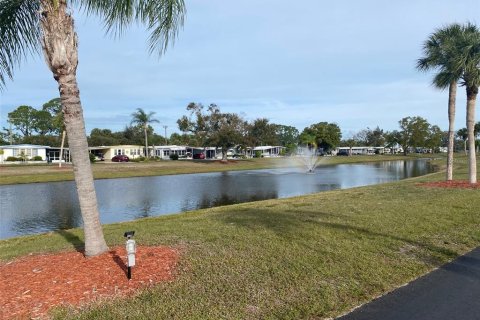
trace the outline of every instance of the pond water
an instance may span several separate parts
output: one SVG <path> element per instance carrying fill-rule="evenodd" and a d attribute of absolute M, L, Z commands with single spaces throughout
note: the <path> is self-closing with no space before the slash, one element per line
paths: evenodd
<path fill-rule="evenodd" d="M 282 198 L 336 189 L 341 189 L 388 182 L 429 173 L 433 170 L 426 160 L 390 161 L 367 164 L 348 164 L 317 167 L 313 174 L 306 174 L 303 168 L 290 168 L 210 173 L 100 180 L 95 181 L 101 221 L 103 224 L 131 220 L 145 217 L 162 215 L 215 206 L 275 198 Z M 0 186 L 0 239 L 82 226 L 80 211 L 74 183 L 70 182 L 43 183 Z"/>

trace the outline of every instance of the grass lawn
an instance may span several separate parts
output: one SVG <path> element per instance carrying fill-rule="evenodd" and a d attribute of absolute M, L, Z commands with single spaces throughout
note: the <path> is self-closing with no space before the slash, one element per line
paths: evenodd
<path fill-rule="evenodd" d="M 193 173 L 214 172 L 232 170 L 249 170 L 282 167 L 292 165 L 293 160 L 288 158 L 261 158 L 259 159 L 237 160 L 224 163 L 217 161 L 200 160 L 196 161 L 152 161 L 136 163 L 135 162 L 125 163 L 99 162 L 92 165 L 93 172 L 96 179 L 167 175 Z M 58 181 L 73 180 L 73 170 L 71 165 L 63 165 L 61 169 L 56 165 L 0 165 L 0 185 L 26 183 L 47 182 Z M 376 155 L 374 156 L 330 157 L 322 157 L 320 161 L 320 165 L 391 160 L 412 159 L 419 157 L 415 155 L 406 157 L 399 155 Z"/>
<path fill-rule="evenodd" d="M 418 186 L 419 182 L 442 180 L 445 174 L 441 172 L 423 177 L 380 185 L 333 191 L 286 199 L 262 201 L 201 210 L 180 214 L 139 220 L 132 222 L 107 225 L 103 228 L 109 245 L 123 245 L 123 231 L 131 229 L 135 230 L 137 243 L 141 245 L 167 245 L 177 247 L 183 251 L 175 280 L 144 291 L 134 298 L 100 302 L 73 314 L 71 310 L 56 310 L 56 318 L 107 319 L 131 318 L 137 319 L 305 319 L 334 317 L 418 277 L 433 269 L 478 246 L 480 242 L 480 189 L 443 189 Z M 36 236 L 29 236 L 0 241 L 0 259 L 4 261 L 30 253 L 69 250 L 80 244 L 83 236 L 79 228 Z M 459 160 L 456 172 L 456 179 L 466 179 L 466 164 Z"/>

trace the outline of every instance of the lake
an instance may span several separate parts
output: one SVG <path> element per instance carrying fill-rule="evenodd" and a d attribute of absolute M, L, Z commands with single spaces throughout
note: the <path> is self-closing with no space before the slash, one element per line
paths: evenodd
<path fill-rule="evenodd" d="M 95 181 L 101 221 L 102 224 L 133 220 L 140 218 L 176 213 L 203 208 L 268 199 L 289 197 L 336 189 L 342 189 L 389 182 L 430 173 L 433 169 L 426 160 L 411 160 L 407 161 L 390 161 L 361 164 L 346 164 L 317 167 L 314 173 L 308 175 L 303 168 L 290 168 L 194 174 L 98 180 Z M 0 186 L 0 239 L 82 226 L 80 210 L 73 180 L 68 182 L 59 182 L 13 185 Z"/>

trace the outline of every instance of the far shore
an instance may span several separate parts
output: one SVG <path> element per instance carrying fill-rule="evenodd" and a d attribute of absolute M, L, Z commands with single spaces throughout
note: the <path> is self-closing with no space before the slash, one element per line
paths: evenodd
<path fill-rule="evenodd" d="M 113 163 L 109 161 L 92 163 L 92 167 L 95 179 L 106 179 L 151 176 L 231 171 L 242 170 L 251 170 L 286 167 L 291 166 L 301 166 L 300 162 L 291 157 L 280 157 L 276 158 L 266 158 L 222 161 L 218 160 L 203 160 L 155 161 L 120 163 Z M 74 180 L 72 164 L 62 164 L 61 168 L 57 164 L 41 165 L 21 164 L 13 165 L 2 164 L 0 168 L 0 185 L 32 183 L 64 181 Z M 336 156 L 319 158 L 319 166 L 349 163 L 355 163 L 400 160 L 411 160 L 421 158 L 444 158 L 442 154 L 413 154 L 408 156 L 398 155 Z"/>

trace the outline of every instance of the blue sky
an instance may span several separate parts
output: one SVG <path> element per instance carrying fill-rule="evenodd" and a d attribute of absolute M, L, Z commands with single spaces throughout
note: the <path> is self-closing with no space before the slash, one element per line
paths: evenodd
<path fill-rule="evenodd" d="M 187 10 L 186 22 L 175 44 L 160 58 L 148 54 L 147 35 L 144 26 L 134 25 L 118 40 L 104 33 L 102 24 L 94 17 L 86 17 L 79 12 L 75 14 L 79 43 L 78 79 L 88 134 L 95 127 L 120 130 L 131 121 L 131 114 L 138 107 L 155 112 L 160 123 L 153 126 L 158 133 L 164 134 L 163 125 L 168 125 L 168 134 L 178 130 L 176 120 L 186 113 L 188 102 L 217 103 L 222 111 L 239 113 L 249 120 L 265 117 L 274 123 L 296 126 L 301 132 L 305 126 L 322 121 L 335 122 L 340 126 L 345 138 L 366 127 L 380 127 L 387 130 L 397 129 L 399 120 L 406 116 L 422 116 L 443 129 L 447 128 L 447 93 L 433 88 L 430 83 L 432 75 L 415 71 L 416 60 L 422 55 L 421 44 L 436 28 L 455 22 L 463 23 L 469 21 L 480 24 L 480 0 L 418 0 L 414 1 L 354 0 L 323 1 L 319 0 L 247 0 L 237 1 L 215 0 L 186 0 Z M 8 81 L 6 90 L 0 94 L 0 126 L 6 126 L 6 114 L 20 105 L 30 105 L 37 108 L 50 99 L 58 96 L 57 86 L 46 66 L 42 56 L 27 59 L 16 71 L 14 81 Z M 465 89 L 459 88 L 456 128 L 465 127 Z"/>

